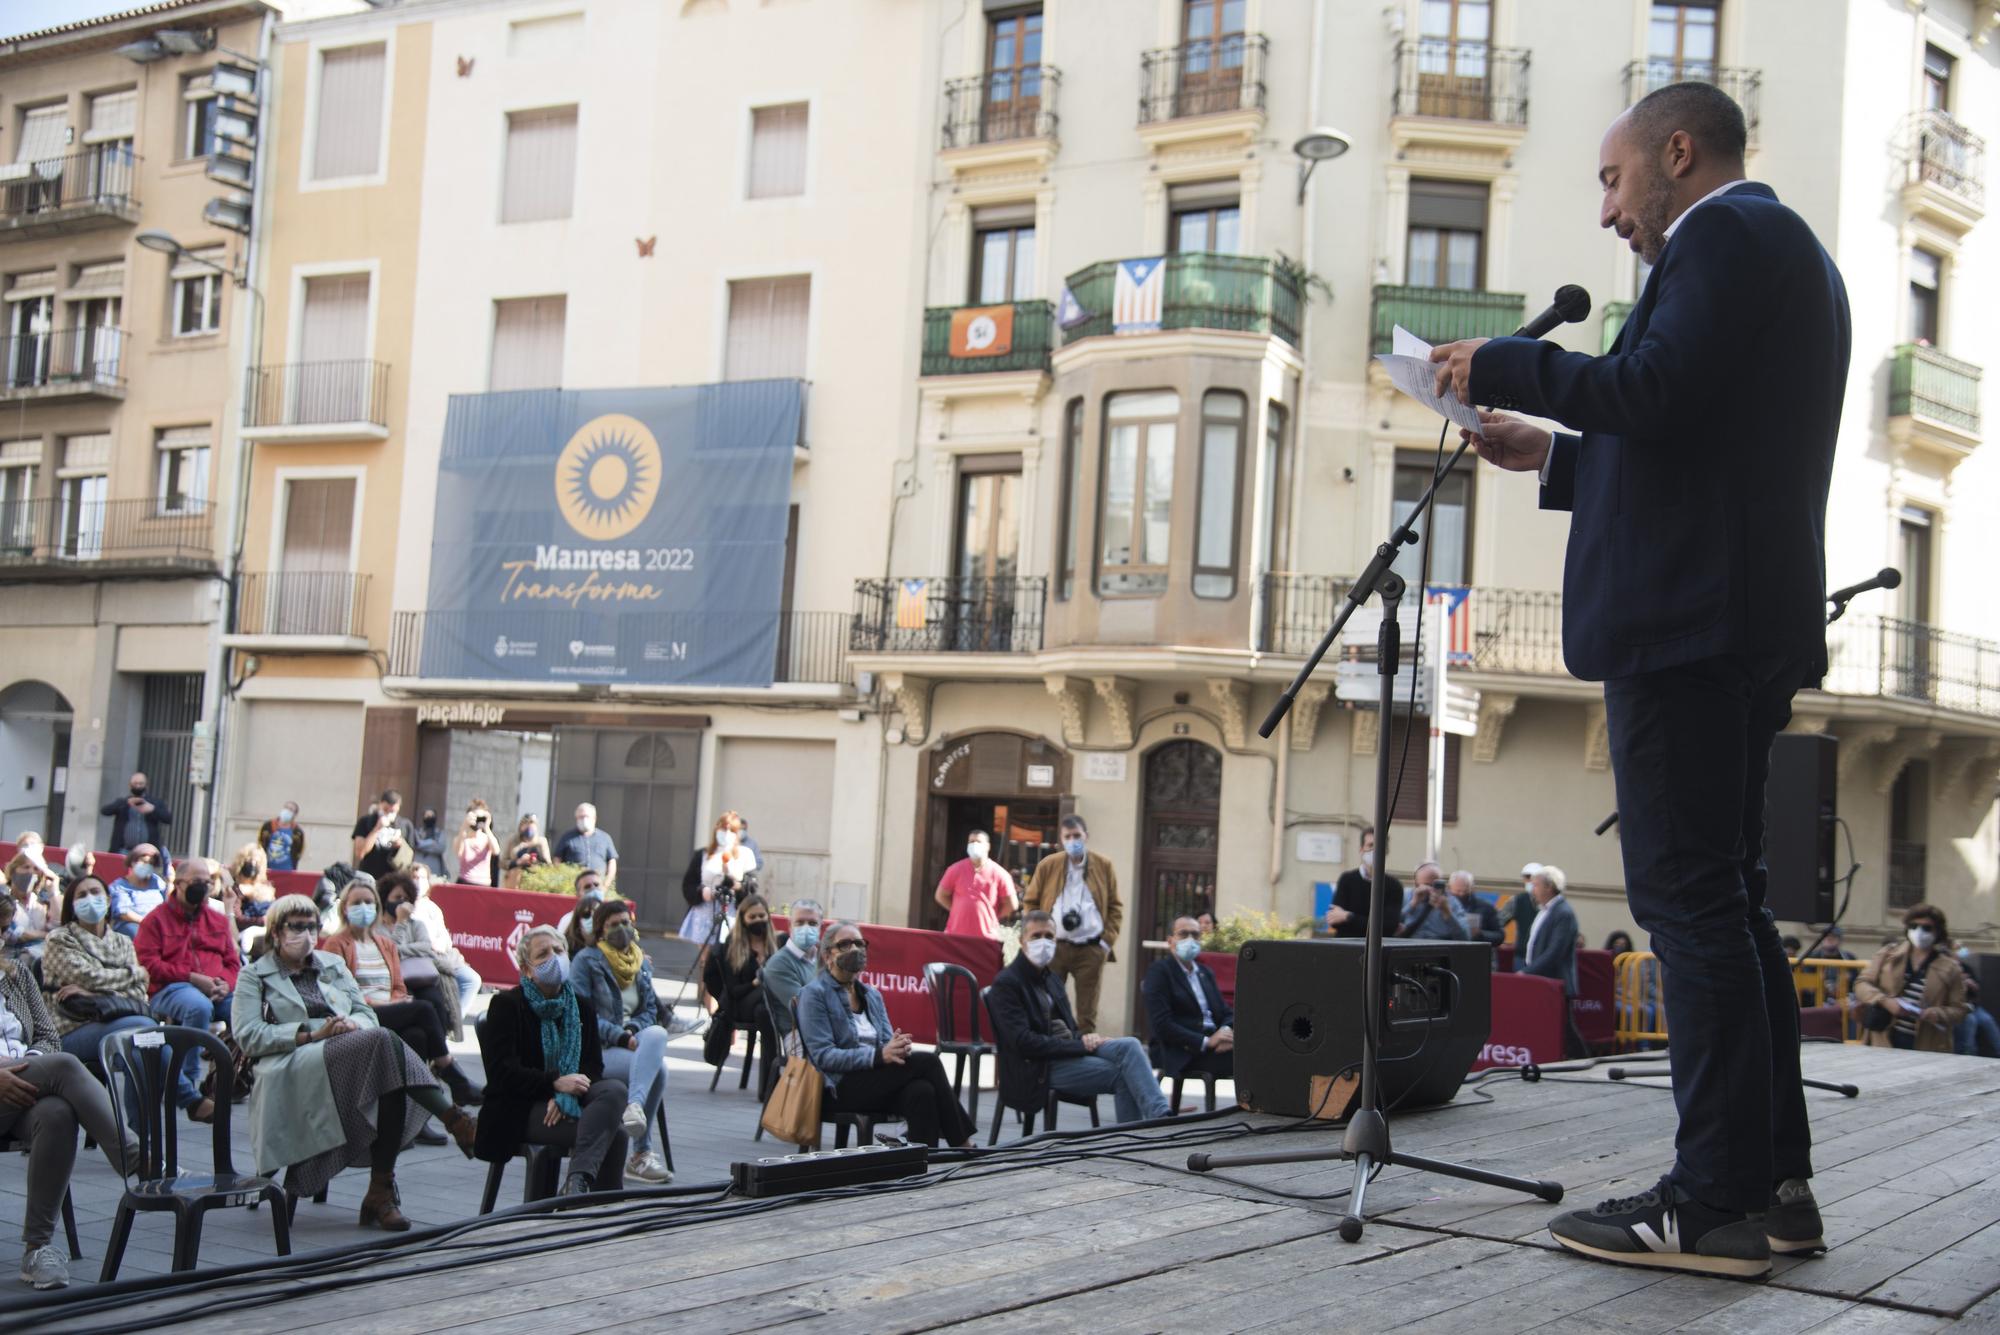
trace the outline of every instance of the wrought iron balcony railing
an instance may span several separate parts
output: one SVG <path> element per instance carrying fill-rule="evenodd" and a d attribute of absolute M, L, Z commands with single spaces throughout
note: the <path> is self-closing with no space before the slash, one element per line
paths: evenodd
<path fill-rule="evenodd" d="M 297 428 L 326 427 L 341 424 L 364 424 L 386 429 L 389 369 L 384 362 L 355 359 L 250 367 L 245 400 L 245 426 L 252 428 Z"/>
<path fill-rule="evenodd" d="M 1521 126 L 1527 124 L 1530 56 L 1527 50 L 1494 47 L 1483 41 L 1423 38 L 1398 43 L 1395 49 L 1395 78 L 1391 104 L 1393 116 L 1420 116 Z"/>
<path fill-rule="evenodd" d="M 120 573 L 119 567 L 128 565 L 142 571 L 166 567 L 177 571 L 213 569 L 212 512 L 206 501 L 186 499 L 167 512 L 156 499 L 90 500 L 67 496 L 0 502 L 0 577 L 44 577 L 77 574 L 97 577 Z"/>
<path fill-rule="evenodd" d="M 0 337 L 0 399 L 122 393 L 124 382 L 122 359 L 128 335 L 121 329 L 99 326 L 83 326 Z"/>
<path fill-rule="evenodd" d="M 945 82 L 941 147 L 946 150 L 1030 139 L 1055 138 L 1058 126 L 1057 97 L 1060 86 L 1060 71 L 1050 66 L 1029 66 L 990 71 L 982 74 Z"/>
<path fill-rule="evenodd" d="M 1047 370 L 1054 345 L 1054 322 L 1051 304 L 1045 301 L 1028 301 L 1006 304 L 1011 313 L 1003 321 L 992 316 L 959 318 L 959 311 L 985 308 L 929 308 L 925 311 L 921 355 L 921 372 L 924 376 L 1034 370 Z M 954 337 L 955 323 L 964 326 L 958 337 Z"/>
<path fill-rule="evenodd" d="M 1907 344 L 1899 346 L 1892 355 L 1888 412 L 1891 417 L 1913 415 L 1930 418 L 1975 435 L 1979 434 L 1981 423 L 1979 396 L 1982 368 L 1948 357 L 1927 345 Z"/>
<path fill-rule="evenodd" d="M 1722 66 L 1712 61 L 1688 60 L 1669 57 L 1656 57 L 1629 63 L 1624 70 L 1625 100 L 1628 107 L 1657 89 L 1681 82 L 1701 82 L 1715 85 L 1735 100 L 1744 113 L 1749 142 L 1754 145 L 1758 140 L 1761 92 L 1761 70 Z"/>
<path fill-rule="evenodd" d="M 1159 329 L 1211 329 L 1265 333 L 1297 346 L 1303 295 L 1296 275 L 1270 259 L 1196 252 L 1165 256 L 1156 312 L 1147 310 L 1149 298 L 1136 303 L 1126 316 L 1155 314 Z M 1065 282 L 1084 313 L 1081 319 L 1062 330 L 1063 343 L 1118 332 L 1119 312 L 1115 309 L 1120 261 L 1104 261 L 1070 275 Z"/>
<path fill-rule="evenodd" d="M 1910 182 L 1930 184 L 1959 197 L 1975 207 L 1984 208 L 1984 139 L 1943 110 L 1925 110 L 1911 115 L 1904 138 L 1904 160 Z"/>
<path fill-rule="evenodd" d="M 369 575 L 355 572 L 274 571 L 245 573 L 241 578 L 234 630 L 238 635 L 358 638 L 363 636 Z"/>
<path fill-rule="evenodd" d="M 77 152 L 26 162 L 0 165 L 0 239 L 25 238 L 57 232 L 66 224 L 106 226 L 137 219 L 136 185 L 139 159 L 126 141 L 98 144 Z"/>
<path fill-rule="evenodd" d="M 1188 117 L 1240 111 L 1263 111 L 1265 104 L 1264 72 L 1269 42 L 1264 35 L 1237 33 L 1146 52 L 1142 55 L 1140 121 L 1141 126 Z"/>
<path fill-rule="evenodd" d="M 1524 294 L 1395 285 L 1376 285 L 1373 298 L 1373 346 L 1376 353 L 1391 352 L 1393 328 L 1399 324 L 1426 341 L 1434 344 L 1462 339 L 1509 335 L 1523 323 L 1526 299 Z"/>
<path fill-rule="evenodd" d="M 1044 577 L 965 577 L 935 576 L 857 580 L 849 646 L 853 652 L 930 653 L 1033 653 L 1042 649 L 1046 587 Z"/>

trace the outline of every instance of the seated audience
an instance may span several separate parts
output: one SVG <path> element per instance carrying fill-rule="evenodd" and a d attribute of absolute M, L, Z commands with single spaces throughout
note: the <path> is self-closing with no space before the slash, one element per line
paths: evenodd
<path fill-rule="evenodd" d="M 102 879 L 87 875 L 73 883 L 60 924 L 48 938 L 42 962 L 42 978 L 63 1050 L 92 1067 L 98 1066 L 99 1046 L 103 1036 L 126 1029 L 152 1027 L 156 1022 L 148 1012 L 148 976 L 139 963 L 132 941 L 109 928 L 109 892 Z"/>
<path fill-rule="evenodd" d="M 465 1012 L 483 989 L 483 980 L 469 966 L 462 953 L 456 948 L 441 909 L 431 898 L 430 894 L 435 878 L 426 866 L 419 864 L 410 869 L 417 896 L 411 912 L 412 919 L 424 928 L 441 971 L 449 972 L 457 985 L 461 1013 Z"/>
<path fill-rule="evenodd" d="M 1955 952 L 1966 982 L 1967 1014 L 1954 1033 L 1954 1051 L 1959 1055 L 1973 1055 L 1989 1058 L 2000 1058 L 2000 1023 L 1980 1002 L 1980 991 L 1976 971 L 1976 955 L 1969 947 L 1960 945 Z"/>
<path fill-rule="evenodd" d="M 1607 935 L 1603 949 L 1614 956 L 1635 951 L 1631 934 L 1618 928 Z"/>
<path fill-rule="evenodd" d="M 595 925 L 595 913 L 598 905 L 606 899 L 607 891 L 602 873 L 588 868 L 578 870 L 574 883 L 576 902 L 558 921 L 557 930 L 563 934 L 571 960 L 592 942 Z"/>
<path fill-rule="evenodd" d="M 46 937 L 59 924 L 61 911 L 60 878 L 46 861 L 44 846 L 40 834 L 29 832 L 20 836 L 16 854 L 6 863 L 4 892 L 13 898 L 16 906 L 9 946 L 13 951 L 39 957 Z"/>
<path fill-rule="evenodd" d="M 948 1075 L 936 1054 L 913 1052 L 911 1035 L 894 1030 L 880 992 L 860 981 L 868 950 L 860 929 L 851 923 L 826 928 L 820 949 L 824 972 L 802 990 L 797 999 L 799 1034 L 807 1058 L 822 1075 L 826 1088 L 826 1109 L 902 1119 L 910 1140 L 934 1147 L 942 1141 L 958 1148 L 970 1148 L 975 1127 L 953 1093 Z"/>
<path fill-rule="evenodd" d="M 341 900 L 342 927 L 319 942 L 320 950 L 339 955 L 380 1025 L 394 1032 L 439 1075 L 459 1104 L 477 1104 L 481 1097 L 453 1061 L 446 1034 L 446 1024 L 435 1005 L 411 998 L 401 970 L 400 954 L 388 933 L 377 926 L 380 916 L 377 887 L 351 882 Z"/>
<path fill-rule="evenodd" d="M 819 973 L 819 939 L 824 912 L 821 905 L 814 899 L 794 900 L 789 909 L 790 931 L 782 948 L 773 952 L 763 966 L 763 989 L 772 1026 L 781 1039 L 789 1039 L 793 1026 L 792 1003 L 799 994 Z"/>
<path fill-rule="evenodd" d="M 627 1176 L 654 1183 L 671 1182 L 672 1174 L 661 1155 L 650 1148 L 650 1131 L 665 1090 L 668 1031 L 663 1025 L 650 962 L 639 943 L 628 900 L 617 899 L 600 902 L 595 913 L 594 944 L 575 954 L 571 984 L 594 1010 L 606 1074 L 627 1084 L 628 1098 L 621 1123 L 633 1151 L 625 1169 Z"/>
<path fill-rule="evenodd" d="M 259 923 L 278 895 L 268 875 L 269 868 L 266 855 L 258 844 L 250 843 L 238 849 L 231 863 L 235 886 L 242 901 L 241 914 L 252 924 Z"/>
<path fill-rule="evenodd" d="M 1852 961 L 1856 959 L 1855 955 L 1844 948 L 1844 932 L 1837 924 L 1828 928 L 1821 943 L 1812 953 L 1812 958 Z"/>
<path fill-rule="evenodd" d="M 421 864 L 414 864 L 410 871 L 389 873 L 376 888 L 383 901 L 383 927 L 396 947 L 404 981 L 413 999 L 432 1005 L 448 1035 L 462 1037 L 463 1001 L 456 979 L 443 965 L 433 947 L 429 933 L 413 914 L 418 898 L 417 882 L 422 873 Z"/>
<path fill-rule="evenodd" d="M 719 1005 L 704 1041 L 704 1056 L 710 1065 L 721 1066 L 727 1059 L 736 1025 L 754 1029 L 768 1063 L 776 1047 L 776 1035 L 762 982 L 764 966 L 783 939 L 772 939 L 769 904 L 758 894 L 749 894 L 738 905 L 736 926 L 726 943 L 708 957 L 704 980 L 707 992 Z"/>
<path fill-rule="evenodd" d="M 1154 961 L 1141 987 L 1153 1038 L 1151 1049 L 1152 1062 L 1166 1078 L 1206 1075 L 1233 1079 L 1233 1009 L 1224 999 L 1212 970 L 1198 961 L 1203 935 L 1196 919 L 1182 916 L 1172 924 L 1172 954 Z"/>
<path fill-rule="evenodd" d="M 1112 1093 L 1118 1122 L 1167 1117 L 1171 1110 L 1139 1041 L 1129 1037 L 1109 1038 L 1080 1030 L 1062 984 L 1050 971 L 1056 940 L 1054 920 L 1045 910 L 1030 910 L 1022 916 L 1020 955 L 998 974 L 986 998 L 998 1045 L 1003 1101 L 1012 1107 L 1039 1107 L 1051 1087 L 1061 1093 L 1088 1096 Z"/>
<path fill-rule="evenodd" d="M 157 847 L 149 843 L 142 843 L 132 848 L 125 874 L 110 884 L 114 930 L 136 939 L 139 925 L 147 914 L 164 903 L 169 886 L 164 877 L 164 859 Z"/>
<path fill-rule="evenodd" d="M 1205 910 L 1198 914 L 1196 919 L 1205 940 L 1216 931 L 1216 920 L 1214 915 L 1211 911 Z"/>
<path fill-rule="evenodd" d="M 1476 893 L 1476 881 L 1470 870 L 1459 870 L 1452 873 L 1448 883 L 1448 889 L 1460 911 L 1460 916 L 1471 940 L 1481 940 L 1496 947 L 1504 941 L 1504 931 L 1497 906 Z"/>
<path fill-rule="evenodd" d="M 1933 905 L 1919 904 L 1904 911 L 1905 939 L 1885 944 L 1856 980 L 1854 995 L 1864 1010 L 1863 1040 L 1866 1045 L 1949 1053 L 1953 1050 L 1953 1033 L 1967 1013 L 1965 974 L 1952 950 L 1944 913 Z"/>
<path fill-rule="evenodd" d="M 440 1119 L 459 1148 L 470 1157 L 476 1135 L 475 1120 L 451 1101 L 419 1057 L 377 1018 L 339 954 L 312 948 L 320 926 L 315 904 L 306 896 L 288 895 L 275 902 L 268 915 L 269 949 L 242 974 L 230 1022 L 240 1048 L 255 1062 L 248 1116 L 256 1172 L 267 1176 L 286 1169 L 285 1188 L 299 1196 L 312 1196 L 345 1167 L 370 1166 L 370 1183 L 359 1208 L 359 1224 L 389 1231 L 406 1231 L 411 1224 L 400 1210 L 394 1171 L 398 1155 L 414 1141 L 424 1118 L 409 1115 L 409 1102 Z"/>
<path fill-rule="evenodd" d="M 626 1139 L 620 1123 L 628 1099 L 625 1084 L 605 1075 L 595 1012 L 570 983 L 570 962 L 562 936 L 553 927 L 536 926 L 523 935 L 515 951 L 520 987 L 496 992 L 479 1031 L 489 1096 L 479 1120 L 478 1157 L 489 1162 L 507 1162 L 523 1142 L 565 1147 L 570 1169 L 560 1189 L 563 1195 L 622 1189 Z"/>
<path fill-rule="evenodd" d="M 0 961 L 0 1134 L 26 1143 L 28 1152 L 24 1183 L 22 1280 L 39 1291 L 64 1287 L 69 1283 L 67 1254 L 54 1245 L 55 1223 L 75 1162 L 79 1124 L 97 1143 L 116 1172 L 139 1153 L 136 1137 L 118 1127 L 106 1091 L 75 1056 L 63 1051 L 54 1025 L 25 961 Z M 43 1324 L 45 1329 L 59 1329 L 62 1323 L 51 1319 Z"/>
<path fill-rule="evenodd" d="M 188 858 L 175 867 L 171 897 L 150 912 L 140 924 L 135 944 L 136 954 L 152 988 L 151 1012 L 162 1023 L 205 1029 L 230 1021 L 232 996 L 241 964 L 234 927 L 235 905 L 230 901 L 220 914 L 210 907 L 210 896 L 220 879 L 220 866 L 206 858 Z M 212 1121 L 214 1102 L 201 1094 L 197 1081 L 201 1054 L 191 1049 L 177 1074 L 177 1102 L 195 1122 Z"/>
<path fill-rule="evenodd" d="M 298 822 L 299 809 L 296 802 L 288 800 L 282 804 L 277 815 L 260 826 L 256 843 L 265 853 L 267 870 L 286 871 L 300 870 L 305 854 L 305 834 Z"/>

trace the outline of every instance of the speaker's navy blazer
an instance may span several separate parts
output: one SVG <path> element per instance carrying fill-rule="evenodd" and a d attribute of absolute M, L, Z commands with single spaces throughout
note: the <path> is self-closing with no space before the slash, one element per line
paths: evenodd
<path fill-rule="evenodd" d="M 1541 505 L 1573 512 L 1564 577 L 1563 647 L 1568 670 L 1585 681 L 1630 676 L 1726 654 L 1803 656 L 1824 666 L 1824 516 L 1849 362 L 1850 319 L 1843 279 L 1805 222 L 1761 183 L 1746 182 L 1683 213 L 1610 353 L 1594 357 L 1522 337 L 1494 339 L 1474 353 L 1469 381 L 1474 402 L 1553 418 L 1582 433 L 1555 435 Z"/>

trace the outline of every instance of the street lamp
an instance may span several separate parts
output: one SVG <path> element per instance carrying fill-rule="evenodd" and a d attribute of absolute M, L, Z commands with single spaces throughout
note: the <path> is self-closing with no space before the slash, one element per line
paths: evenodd
<path fill-rule="evenodd" d="M 1351 148 L 1351 141 L 1347 135 L 1335 129 L 1320 127 L 1310 131 L 1295 142 L 1291 151 L 1300 159 L 1298 201 L 1303 206 L 1308 180 L 1319 162 L 1341 156 Z"/>
<path fill-rule="evenodd" d="M 255 292 L 248 282 L 247 275 L 228 268 L 190 250 L 167 232 L 155 228 L 139 232 L 135 239 L 138 245 L 166 255 L 175 262 L 185 261 L 202 266 L 229 277 L 239 286 Z"/>

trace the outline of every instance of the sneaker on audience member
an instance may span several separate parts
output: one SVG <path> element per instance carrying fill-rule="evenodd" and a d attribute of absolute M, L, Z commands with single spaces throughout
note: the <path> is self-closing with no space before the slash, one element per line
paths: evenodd
<path fill-rule="evenodd" d="M 1770 1205 L 1764 1217 L 1764 1229 L 1771 1252 L 1775 1255 L 1808 1256 L 1827 1251 L 1823 1224 L 1809 1182 L 1804 1179 L 1786 1179 L 1774 1188 Z"/>
<path fill-rule="evenodd" d="M 659 1154 L 650 1150 L 643 1150 L 634 1153 L 627 1162 L 625 1176 L 653 1184 L 667 1184 L 673 1180 L 673 1174 Z"/>
<path fill-rule="evenodd" d="M 27 1250 L 23 1256 L 20 1274 L 21 1280 L 37 1290 L 49 1290 L 66 1287 L 69 1283 L 69 1273 L 66 1258 L 52 1245 Z"/>
<path fill-rule="evenodd" d="M 1603 1260 L 1638 1266 L 1749 1278 L 1764 1277 L 1771 1269 L 1771 1255 L 1763 1216 L 1714 1209 L 1696 1200 L 1664 1177 L 1653 1187 L 1635 1195 L 1605 1201 L 1590 1209 L 1567 1212 L 1556 1217 L 1548 1226 L 1556 1241 L 1566 1249 Z"/>
<path fill-rule="evenodd" d="M 621 1126 L 629 1141 L 636 1141 L 645 1135 L 648 1125 L 648 1119 L 642 1104 L 629 1100 L 623 1111 Z"/>

